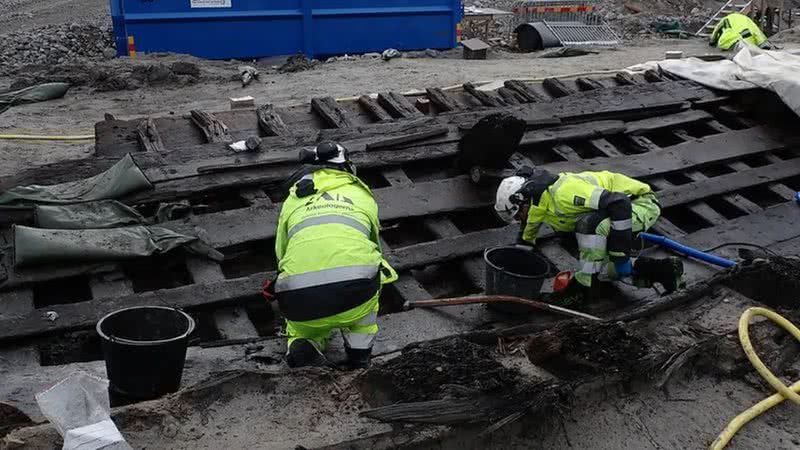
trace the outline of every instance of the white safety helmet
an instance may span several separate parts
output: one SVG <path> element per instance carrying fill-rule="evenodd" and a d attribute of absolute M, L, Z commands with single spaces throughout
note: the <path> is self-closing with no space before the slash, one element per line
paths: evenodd
<path fill-rule="evenodd" d="M 501 219 L 510 224 L 517 222 L 515 218 L 520 208 L 518 203 L 511 199 L 521 190 L 526 180 L 523 176 L 513 176 L 503 179 L 498 188 L 496 197 L 495 210 L 497 214 Z"/>

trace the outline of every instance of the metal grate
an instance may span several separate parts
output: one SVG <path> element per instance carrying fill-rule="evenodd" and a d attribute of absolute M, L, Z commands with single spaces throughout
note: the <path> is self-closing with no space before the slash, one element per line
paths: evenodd
<path fill-rule="evenodd" d="M 579 22 L 556 22 L 544 21 L 544 23 L 559 40 L 563 46 L 572 45 L 584 45 L 613 46 L 619 44 L 619 39 L 609 26 L 604 24 L 600 25 L 589 25 Z"/>
<path fill-rule="evenodd" d="M 579 22 L 591 25 L 598 25 L 602 23 L 601 17 L 595 13 L 597 0 L 523 0 L 515 3 L 513 9 L 516 25 L 538 21 L 571 22 Z"/>

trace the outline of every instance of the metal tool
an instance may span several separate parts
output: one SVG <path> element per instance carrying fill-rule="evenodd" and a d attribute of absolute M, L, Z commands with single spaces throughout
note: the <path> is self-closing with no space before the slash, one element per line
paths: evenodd
<path fill-rule="evenodd" d="M 604 319 L 588 314 L 539 301 L 510 296 L 483 296 L 452 298 L 412 301 L 408 301 L 404 303 L 404 310 L 409 310 L 415 308 L 422 308 L 474 304 L 501 303 L 515 303 L 529 306 L 532 308 L 575 318 L 581 318 L 596 321 L 603 321 Z"/>

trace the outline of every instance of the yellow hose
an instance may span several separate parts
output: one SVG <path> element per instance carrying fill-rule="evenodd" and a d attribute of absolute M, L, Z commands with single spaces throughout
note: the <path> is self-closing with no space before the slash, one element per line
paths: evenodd
<path fill-rule="evenodd" d="M 89 140 L 92 140 L 96 137 L 92 134 L 86 135 L 62 136 L 38 135 L 5 134 L 0 134 L 0 139 L 13 140 L 36 140 L 59 141 Z"/>
<path fill-rule="evenodd" d="M 711 450 L 722 450 L 739 430 L 750 421 L 764 412 L 788 399 L 800 405 L 800 381 L 795 382 L 790 388 L 783 384 L 763 363 L 754 350 L 749 335 L 749 324 L 752 316 L 764 316 L 779 325 L 793 336 L 800 342 L 800 329 L 779 314 L 765 308 L 753 307 L 746 310 L 739 319 L 738 332 L 741 345 L 750 362 L 764 379 L 778 392 L 763 400 L 734 418 L 720 434 L 710 447 Z"/>

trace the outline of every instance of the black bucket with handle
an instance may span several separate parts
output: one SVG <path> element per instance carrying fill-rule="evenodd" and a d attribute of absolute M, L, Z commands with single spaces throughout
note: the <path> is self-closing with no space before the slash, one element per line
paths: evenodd
<path fill-rule="evenodd" d="M 486 295 L 502 295 L 513 296 L 527 299 L 538 300 L 543 283 L 550 273 L 551 269 L 549 262 L 539 254 L 528 247 L 520 246 L 505 246 L 486 249 L 484 253 L 486 282 Z M 490 303 L 489 307 L 498 311 L 511 314 L 527 314 L 533 312 L 532 308 L 524 305 L 512 303 Z"/>
<path fill-rule="evenodd" d="M 143 306 L 121 309 L 104 316 L 95 326 L 101 338 L 109 383 L 109 390 L 112 395 L 131 401 L 142 401 L 156 398 L 179 389 L 190 335 L 195 330 L 195 322 L 189 315 L 178 309 L 162 306 Z"/>

